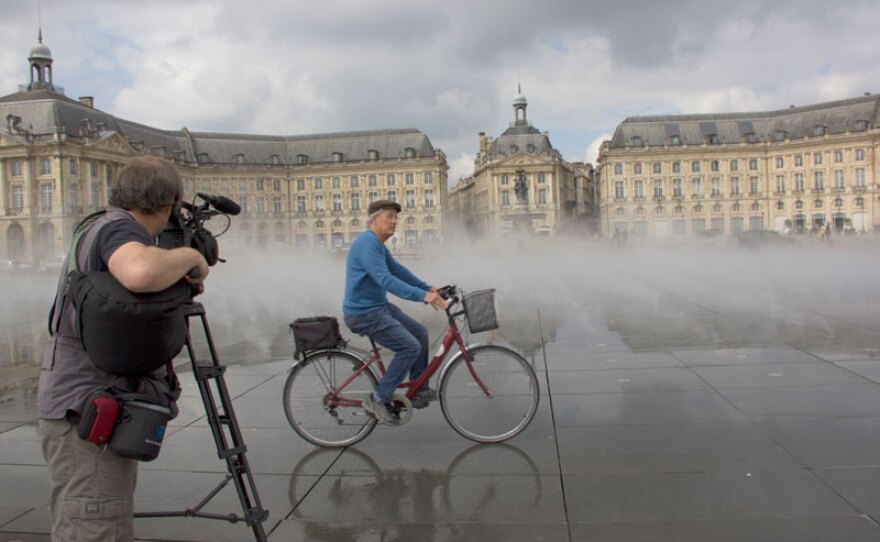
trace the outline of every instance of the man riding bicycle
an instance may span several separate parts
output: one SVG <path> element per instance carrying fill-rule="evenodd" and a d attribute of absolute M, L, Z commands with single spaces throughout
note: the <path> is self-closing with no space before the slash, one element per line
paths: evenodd
<path fill-rule="evenodd" d="M 387 292 L 411 301 L 422 301 L 438 310 L 446 309 L 448 305 L 435 288 L 422 281 L 394 259 L 384 243 L 394 235 L 401 207 L 396 201 L 378 200 L 368 206 L 369 220 L 368 229 L 354 240 L 348 253 L 346 265 L 346 283 L 343 307 L 344 321 L 352 332 L 365 335 L 396 354 L 377 386 L 363 403 L 364 410 L 381 422 L 390 425 L 397 425 L 399 420 L 390 408 L 393 394 L 408 372 L 411 380 L 418 378 L 426 368 L 428 359 L 428 333 L 426 328 L 387 300 Z M 426 386 L 412 398 L 413 408 L 424 408 L 437 397 L 436 392 Z"/>

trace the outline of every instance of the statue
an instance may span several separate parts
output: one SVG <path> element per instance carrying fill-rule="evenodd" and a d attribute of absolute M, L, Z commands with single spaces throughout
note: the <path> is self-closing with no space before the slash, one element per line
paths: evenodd
<path fill-rule="evenodd" d="M 516 179 L 514 189 L 518 202 L 523 203 L 528 203 L 528 185 L 524 169 L 516 170 Z"/>

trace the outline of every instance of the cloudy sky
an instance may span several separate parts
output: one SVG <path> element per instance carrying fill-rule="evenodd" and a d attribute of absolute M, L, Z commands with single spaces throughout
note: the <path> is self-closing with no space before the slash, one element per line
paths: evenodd
<path fill-rule="evenodd" d="M 549 132 L 551 141 L 569 161 L 594 161 L 597 147 L 627 115 L 769 110 L 880 92 L 879 34 L 880 2 L 873 0 L 784 0 L 764 1 L 668 0 L 664 2 L 575 0 L 520 1 L 516 0 L 326 0 L 319 2 L 280 0 L 151 0 L 136 3 L 107 0 L 42 0 L 42 33 L 54 56 L 54 80 L 71 97 L 94 95 L 97 107 L 113 115 L 160 128 L 287 135 L 342 131 L 413 127 L 421 130 L 449 157 L 451 183 L 471 172 L 480 130 L 497 137 L 513 119 L 512 100 L 519 81 L 529 102 L 528 117 L 538 129 Z M 27 53 L 36 40 L 38 20 L 37 0 L 0 0 L 0 95 L 10 94 L 29 79 Z"/>

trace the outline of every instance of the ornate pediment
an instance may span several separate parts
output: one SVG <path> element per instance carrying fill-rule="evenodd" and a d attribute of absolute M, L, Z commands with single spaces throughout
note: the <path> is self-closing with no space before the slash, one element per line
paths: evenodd
<path fill-rule="evenodd" d="M 518 167 L 525 166 L 550 164 L 553 160 L 549 157 L 538 156 L 526 153 L 518 153 L 500 160 L 493 165 L 497 166 L 514 166 Z"/>
<path fill-rule="evenodd" d="M 139 153 L 116 131 L 104 133 L 100 138 L 86 146 L 98 149 L 107 150 L 118 153 L 128 155 L 135 155 Z"/>

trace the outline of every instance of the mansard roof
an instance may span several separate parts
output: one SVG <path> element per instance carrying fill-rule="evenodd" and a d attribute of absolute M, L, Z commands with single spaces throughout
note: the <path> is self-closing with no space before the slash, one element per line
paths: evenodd
<path fill-rule="evenodd" d="M 119 118 L 49 90 L 20 92 L 0 98 L 0 129 L 5 128 L 7 116 L 12 115 L 20 118 L 19 128 L 30 131 L 36 140 L 52 138 L 57 132 L 64 133 L 71 138 L 114 131 L 126 138 L 136 150 L 186 162 L 206 164 L 265 164 L 276 165 L 370 160 L 372 150 L 378 159 L 435 157 L 436 152 L 428 137 L 417 129 L 400 129 L 283 136 L 202 132 L 191 132 L 185 128 L 178 130 L 163 130 Z"/>
<path fill-rule="evenodd" d="M 627 146 L 655 146 L 672 145 L 676 136 L 680 145 L 709 143 L 713 135 L 716 143 L 734 144 L 773 141 L 782 138 L 797 139 L 812 135 L 817 128 L 821 128 L 827 135 L 866 129 L 858 126 L 860 122 L 867 122 L 867 127 L 878 126 L 878 108 L 880 104 L 880 96 L 868 95 L 862 97 L 816 104 L 774 111 L 691 115 L 668 115 L 627 117 L 617 128 L 610 144 L 610 148 L 623 148 Z"/>

